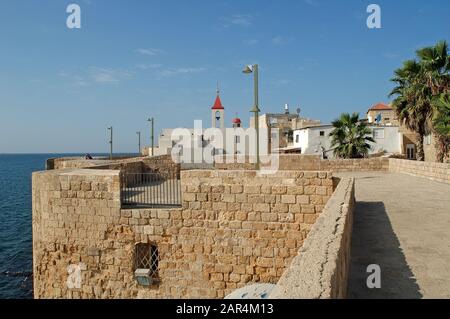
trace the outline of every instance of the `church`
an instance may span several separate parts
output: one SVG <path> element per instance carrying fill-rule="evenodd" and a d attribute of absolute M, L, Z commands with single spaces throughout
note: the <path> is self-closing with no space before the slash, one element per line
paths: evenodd
<path fill-rule="evenodd" d="M 172 154 L 174 149 L 178 147 L 178 149 L 174 151 L 180 155 L 184 152 L 191 152 L 191 150 L 181 147 L 180 138 L 177 137 L 177 131 L 182 130 L 189 133 L 192 137 L 191 149 L 202 149 L 208 146 L 213 141 L 206 137 L 204 137 L 203 133 L 198 134 L 198 127 L 193 128 L 177 128 L 179 129 L 169 128 L 163 129 L 158 139 L 158 146 L 155 147 L 154 152 L 154 156 Z M 214 154 L 217 155 L 226 153 L 224 149 L 226 144 L 225 138 L 227 130 L 225 123 L 225 109 L 222 103 L 219 89 L 217 89 L 215 101 L 211 107 L 211 126 L 208 128 L 219 129 L 222 133 L 224 139 L 222 148 L 214 149 Z M 236 129 L 241 128 L 242 123 L 240 118 L 236 117 L 232 119 L 230 130 L 231 129 Z M 233 153 L 237 154 L 239 153 L 237 145 L 240 143 L 239 137 L 234 137 L 232 142 L 236 144 L 233 148 Z M 202 132 L 209 127 L 205 127 L 200 129 Z M 150 148 L 148 154 L 152 154 Z"/>

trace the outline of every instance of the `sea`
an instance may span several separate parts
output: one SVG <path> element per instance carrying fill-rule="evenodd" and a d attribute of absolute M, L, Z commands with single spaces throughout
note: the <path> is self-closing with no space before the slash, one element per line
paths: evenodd
<path fill-rule="evenodd" d="M 0 154 L 0 299 L 29 299 L 33 298 L 32 249 L 32 223 L 31 178 L 32 172 L 45 170 L 45 162 L 49 158 L 72 156 L 84 156 L 84 154 Z M 95 156 L 107 156 L 107 154 L 91 154 Z M 114 154 L 118 155 L 132 155 L 130 154 Z"/>

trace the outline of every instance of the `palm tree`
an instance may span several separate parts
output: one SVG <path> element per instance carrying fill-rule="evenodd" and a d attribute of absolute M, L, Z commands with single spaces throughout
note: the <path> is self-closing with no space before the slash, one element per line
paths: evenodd
<path fill-rule="evenodd" d="M 418 50 L 417 54 L 419 58 L 425 82 L 431 91 L 431 103 L 433 114 L 433 131 L 437 137 L 436 150 L 436 158 L 438 162 L 443 162 L 450 149 L 450 140 L 443 127 L 448 126 L 449 122 L 448 114 L 445 107 L 446 103 L 448 106 L 448 96 L 450 92 L 450 56 L 448 53 L 448 45 L 446 41 L 441 41 L 432 47 L 428 47 Z"/>
<path fill-rule="evenodd" d="M 426 83 L 431 90 L 433 95 L 436 96 L 442 93 L 448 92 L 450 85 L 450 78 L 449 74 L 450 70 L 450 56 L 448 53 L 449 48 L 446 41 L 440 41 L 435 46 L 422 48 L 416 52 L 420 60 L 420 62 L 425 78 Z"/>
<path fill-rule="evenodd" d="M 331 145 L 334 149 L 335 156 L 339 158 L 360 158 L 367 157 L 369 151 L 371 147 L 367 142 L 375 142 L 373 138 L 370 136 L 371 130 L 367 127 L 365 123 L 359 122 L 359 113 L 348 114 L 350 113 L 343 113 L 340 118 L 332 122 L 334 129 L 329 135 L 332 138 Z"/>
<path fill-rule="evenodd" d="M 442 94 L 449 94 L 450 90 L 450 57 L 448 53 L 448 46 L 445 41 L 441 41 L 434 46 L 421 49 L 416 52 L 419 60 L 409 60 L 404 63 L 403 67 L 395 71 L 395 75 L 392 80 L 397 85 L 389 95 L 395 97 L 393 104 L 399 119 L 407 128 L 417 133 L 417 160 L 424 160 L 423 144 L 424 136 L 433 132 L 437 137 L 437 161 L 443 162 L 446 152 L 450 149 L 449 140 L 445 134 L 441 135 L 442 131 L 436 129 L 437 121 L 440 117 L 445 116 L 441 114 L 440 100 L 438 97 Z"/>
<path fill-rule="evenodd" d="M 433 105 L 435 109 L 435 113 L 433 118 L 433 122 L 434 130 L 436 134 L 437 138 L 437 143 L 436 147 L 437 153 L 436 155 L 439 162 L 443 162 L 445 158 L 450 152 L 450 95 L 444 93 L 437 97 L 433 101 Z"/>
<path fill-rule="evenodd" d="M 432 108 L 430 101 L 431 91 L 428 86 L 424 84 L 424 76 L 421 65 L 416 60 L 409 60 L 404 62 L 403 67 L 395 71 L 395 76 L 391 81 L 395 82 L 397 86 L 392 90 L 389 96 L 396 96 L 392 104 L 396 112 L 399 121 L 405 125 L 409 129 L 417 133 L 417 141 L 416 145 L 417 153 L 417 160 L 424 161 L 424 156 L 423 143 L 425 135 L 429 134 L 431 127 Z"/>
<path fill-rule="evenodd" d="M 434 100 L 433 104 L 436 108 L 437 111 L 433 119 L 433 123 L 436 131 L 439 135 L 446 136 L 450 138 L 450 94 L 442 94 Z"/>

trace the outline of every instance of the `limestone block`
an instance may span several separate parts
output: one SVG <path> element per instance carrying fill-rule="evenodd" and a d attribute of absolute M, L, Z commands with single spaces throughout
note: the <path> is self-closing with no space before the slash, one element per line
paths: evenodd
<path fill-rule="evenodd" d="M 288 204 L 295 204 L 296 202 L 296 196 L 294 195 L 282 195 L 281 198 L 281 203 Z"/>
<path fill-rule="evenodd" d="M 266 213 L 270 212 L 270 205 L 265 203 L 257 203 L 253 205 L 253 210 L 256 212 L 262 212 Z"/>
<path fill-rule="evenodd" d="M 287 187 L 285 186 L 273 186 L 272 189 L 272 194 L 277 195 L 279 195 L 286 194 L 287 190 Z"/>
<path fill-rule="evenodd" d="M 244 193 L 249 194 L 260 194 L 261 192 L 261 186 L 257 185 L 254 185 L 250 186 L 244 186 Z"/>

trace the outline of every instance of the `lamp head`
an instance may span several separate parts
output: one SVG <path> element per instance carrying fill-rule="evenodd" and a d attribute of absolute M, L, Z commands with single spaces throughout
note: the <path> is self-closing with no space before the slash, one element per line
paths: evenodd
<path fill-rule="evenodd" d="M 253 67 L 251 65 L 247 65 L 242 72 L 245 74 L 249 74 L 253 72 Z"/>
<path fill-rule="evenodd" d="M 250 112 L 257 113 L 255 112 L 260 112 L 260 110 L 256 105 L 254 106 L 253 107 L 250 111 Z"/>

